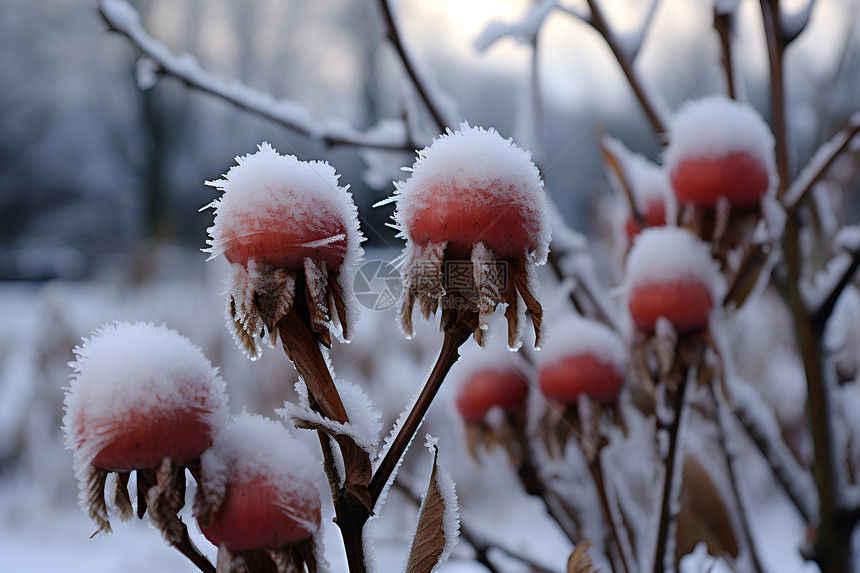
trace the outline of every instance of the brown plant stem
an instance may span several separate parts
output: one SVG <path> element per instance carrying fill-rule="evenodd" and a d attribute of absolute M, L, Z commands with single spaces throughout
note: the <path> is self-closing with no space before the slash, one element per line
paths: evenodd
<path fill-rule="evenodd" d="M 849 570 L 851 562 L 851 535 L 856 521 L 851 516 L 855 513 L 838 506 L 839 484 L 834 439 L 831 433 L 831 397 L 824 373 L 821 344 L 823 333 L 823 320 L 815 318 L 805 304 L 799 286 L 802 274 L 802 255 L 799 236 L 802 225 L 795 207 L 789 211 L 783 238 L 783 247 L 786 275 L 785 294 L 794 319 L 796 339 L 803 363 L 808 390 L 807 407 L 814 452 L 813 470 L 819 502 L 819 519 L 814 556 L 823 573 L 833 573 Z M 771 120 L 776 140 L 776 162 L 780 179 L 777 197 L 784 198 L 790 186 L 790 172 L 784 95 L 783 58 L 785 47 L 792 38 L 786 38 L 782 30 L 779 0 L 761 0 L 761 6 L 770 67 L 771 85 Z"/>
<path fill-rule="evenodd" d="M 626 56 L 619 45 L 613 31 L 606 20 L 597 0 L 587 0 L 591 13 L 591 17 L 588 22 L 601 34 L 615 57 L 654 130 L 658 135 L 667 132 L 666 124 L 656 104 L 651 100 L 630 60 Z"/>
<path fill-rule="evenodd" d="M 732 36 L 734 32 L 735 20 L 735 16 L 734 12 L 719 12 L 715 7 L 714 12 L 714 21 L 713 26 L 719 35 L 721 52 L 721 61 L 725 74 L 726 80 L 727 94 L 730 99 L 738 99 L 738 88 L 735 84 L 735 69 L 732 48 Z"/>
<path fill-rule="evenodd" d="M 535 456 L 531 442 L 526 434 L 523 424 L 509 417 L 511 425 L 516 428 L 515 432 L 521 456 L 520 463 L 516 471 L 525 492 L 542 500 L 548 514 L 552 518 L 571 541 L 575 545 L 581 537 L 577 530 L 575 521 L 572 516 L 572 512 L 564 501 L 553 489 L 546 484 L 539 471 L 535 460 Z"/>
<path fill-rule="evenodd" d="M 791 176 L 789 163 L 788 138 L 786 121 L 783 64 L 783 56 L 785 48 L 785 44 L 782 40 L 781 22 L 779 0 L 761 0 L 761 5 L 770 69 L 770 108 L 771 122 L 776 144 L 776 161 L 779 180 L 778 197 L 782 197 L 787 189 Z"/>
<path fill-rule="evenodd" d="M 685 368 L 675 389 L 670 388 L 664 380 L 667 405 L 673 409 L 673 416 L 668 426 L 663 423 L 658 415 L 658 431 L 666 431 L 668 435 L 668 446 L 665 461 L 665 470 L 661 495 L 660 515 L 655 546 L 653 573 L 664 573 L 664 564 L 670 525 L 675 520 L 675 513 L 672 508 L 672 496 L 675 484 L 675 471 L 678 455 L 678 446 L 683 412 L 687 401 L 686 394 L 691 372 L 689 368 Z"/>
<path fill-rule="evenodd" d="M 713 382 L 705 384 L 716 409 L 716 417 L 718 437 L 725 460 L 728 472 L 730 486 L 737 505 L 742 534 L 750 551 L 754 572 L 760 573 L 764 571 L 757 551 L 750 524 L 749 513 L 741 495 L 736 467 L 737 462 L 733 451 L 728 442 L 728 414 L 729 407 L 719 387 L 715 389 Z"/>
<path fill-rule="evenodd" d="M 411 59 L 407 53 L 401 38 L 398 27 L 395 21 L 389 4 L 390 0 L 379 0 L 379 6 L 387 32 L 386 33 L 402 62 L 407 73 L 419 96 L 424 103 L 439 131 L 444 132 L 445 128 L 449 126 L 437 102 L 432 99 L 430 90 L 423 79 L 418 73 Z"/>
<path fill-rule="evenodd" d="M 766 432 L 759 428 L 755 421 L 756 417 L 753 413 L 747 412 L 742 403 L 732 403 L 729 395 L 730 404 L 729 409 L 741 425 L 766 461 L 773 475 L 799 513 L 803 520 L 807 523 L 813 523 L 813 510 L 802 501 L 802 484 L 796 483 L 789 468 L 784 465 L 783 460 L 776 451 L 776 447 L 782 446 L 788 451 L 788 447 L 780 442 L 774 443 L 774 439 L 768 436 Z"/>
<path fill-rule="evenodd" d="M 611 509 L 607 493 L 601 455 L 599 450 L 593 460 L 589 460 L 589 469 L 596 488 L 602 509 L 605 515 L 605 519 L 610 531 L 610 538 L 617 548 L 623 571 L 627 573 L 631 572 L 627 551 L 629 545 L 622 545 L 619 533 L 621 525 L 616 522 L 614 515 Z"/>
<path fill-rule="evenodd" d="M 370 498 L 375 505 L 407 447 L 411 442 L 425 416 L 428 409 L 450 369 L 459 357 L 458 351 L 477 327 L 478 314 L 470 310 L 459 312 L 453 309 L 444 309 L 442 313 L 443 331 L 443 344 L 439 355 L 432 371 L 415 404 L 391 444 L 370 481 L 369 488 Z"/>
<path fill-rule="evenodd" d="M 339 487 L 339 479 L 334 471 L 334 451 L 328 435 L 320 435 L 321 446 L 325 458 L 326 470 L 332 491 L 337 524 L 341 531 L 350 573 L 364 573 L 366 569 L 363 539 L 363 527 L 370 515 L 370 506 L 366 488 L 370 470 L 370 462 L 368 454 L 346 436 L 333 436 L 339 445 L 347 476 L 343 486 Z M 308 388 L 309 397 L 314 408 L 333 421 L 348 424 L 348 418 L 316 336 L 311 330 L 304 295 L 301 291 L 297 295 L 292 309 L 276 325 L 285 351 Z"/>

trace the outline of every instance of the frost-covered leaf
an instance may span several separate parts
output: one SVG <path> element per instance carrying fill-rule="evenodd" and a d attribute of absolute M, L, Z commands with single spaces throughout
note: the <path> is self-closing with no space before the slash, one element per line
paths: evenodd
<path fill-rule="evenodd" d="M 438 466 L 438 450 L 435 439 L 428 437 L 427 447 L 433 452 L 434 456 L 429 486 L 421 505 L 416 533 L 415 533 L 405 569 L 405 573 L 429 573 L 435 570 L 445 562 L 456 543 L 459 530 L 459 519 L 457 511 L 457 500 L 452 481 L 446 471 Z"/>

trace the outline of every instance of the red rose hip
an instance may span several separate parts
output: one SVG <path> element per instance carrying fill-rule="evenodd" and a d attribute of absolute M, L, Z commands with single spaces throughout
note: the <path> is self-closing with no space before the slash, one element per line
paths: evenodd
<path fill-rule="evenodd" d="M 637 238 L 627 258 L 626 273 L 627 304 L 633 323 L 641 330 L 654 331 L 658 319 L 662 317 L 670 321 L 677 331 L 684 332 L 702 329 L 708 325 L 711 312 L 722 289 L 722 281 L 717 264 L 712 258 L 709 246 L 685 229 L 670 227 L 645 229 Z"/>
<path fill-rule="evenodd" d="M 226 419 L 226 398 L 223 381 L 201 351 L 175 331 L 145 323 L 116 323 L 101 328 L 76 351 L 75 373 L 66 396 L 64 426 L 69 447 L 75 452 L 76 467 L 91 465 L 109 471 L 126 471 L 157 468 L 165 457 L 183 465 L 197 459 L 212 442 L 213 428 Z"/>
<path fill-rule="evenodd" d="M 459 412 L 466 421 L 482 421 L 490 409 L 497 407 L 508 413 L 513 413 L 524 403 L 528 392 L 528 386 L 524 375 L 518 370 L 511 368 L 505 369 L 499 368 L 495 369 L 485 368 L 473 372 L 465 378 L 459 389 L 456 399 L 456 405 Z"/>
<path fill-rule="evenodd" d="M 758 113 L 748 105 L 720 96 L 712 96 L 691 102 L 682 107 L 670 125 L 669 142 L 664 157 L 664 163 L 670 177 L 672 187 L 679 202 L 713 209 L 721 198 L 727 199 L 733 207 L 743 209 L 757 206 L 764 195 L 776 186 L 776 175 L 774 155 L 774 141 L 771 131 Z"/>
<path fill-rule="evenodd" d="M 541 391 L 546 396 L 573 405 L 583 395 L 605 403 L 611 403 L 616 400 L 625 379 L 626 359 L 626 350 L 620 337 L 607 327 L 594 321 L 577 317 L 570 317 L 560 321 L 551 332 L 549 339 L 539 356 L 538 374 Z"/>
<path fill-rule="evenodd" d="M 276 550 L 309 540 L 319 529 L 321 518 L 321 501 L 316 482 L 319 465 L 307 449 L 287 432 L 281 424 L 258 415 L 244 414 L 235 418 L 229 428 L 218 434 L 212 447 L 202 458 L 200 490 L 195 505 L 195 515 L 202 532 L 210 542 L 233 553 L 265 549 Z"/>

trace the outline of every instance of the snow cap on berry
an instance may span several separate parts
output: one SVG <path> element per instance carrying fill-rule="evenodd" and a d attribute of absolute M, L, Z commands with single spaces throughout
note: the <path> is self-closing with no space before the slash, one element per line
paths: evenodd
<path fill-rule="evenodd" d="M 405 269 L 400 312 L 401 324 L 407 335 L 412 335 L 412 311 L 417 302 L 426 319 L 441 307 L 443 327 L 458 321 L 469 328 L 475 319 L 474 336 L 479 343 L 498 304 L 504 301 L 509 324 L 508 344 L 512 348 L 519 348 L 521 318 L 529 313 L 538 335 L 543 311 L 534 295 L 534 265 L 545 263 L 548 253 L 551 229 L 542 180 L 529 154 L 491 128 L 472 127 L 464 122 L 456 133 L 450 130 L 420 152 L 406 182 L 395 183 L 396 191 L 390 201 L 396 201 L 395 222 L 406 242 L 403 256 Z"/>
<path fill-rule="evenodd" d="M 538 169 L 531 160 L 531 154 L 515 145 L 512 139 L 505 139 L 493 128 L 472 127 L 465 121 L 457 132 L 448 131 L 434 140 L 431 145 L 418 152 L 418 158 L 412 168 L 406 168 L 412 175 L 404 182 L 396 182 L 395 198 L 397 205 L 395 219 L 405 238 L 418 243 L 468 241 L 470 246 L 484 241 L 496 253 L 513 252 L 515 256 L 527 251 L 538 265 L 544 263 L 548 254 L 551 231 L 542 181 Z M 460 212 L 471 220 L 482 219 L 477 227 L 461 229 L 450 223 L 450 219 Z M 513 237 L 497 236 L 495 225 L 503 225 L 507 231 L 516 230 Z M 431 226 L 429 234 L 421 232 Z"/>
<path fill-rule="evenodd" d="M 767 189 L 760 192 L 774 193 L 778 183 L 775 161 L 775 142 L 772 132 L 759 113 L 749 105 L 720 95 L 713 95 L 685 103 L 673 118 L 669 127 L 669 143 L 663 155 L 663 163 L 668 173 L 674 174 L 685 160 L 716 159 L 734 154 L 744 154 L 758 164 L 758 169 L 765 170 L 767 177 Z M 727 195 L 738 194 L 738 190 L 726 189 Z M 729 174 L 719 173 L 729 181 L 734 182 Z"/>
<path fill-rule="evenodd" d="M 214 224 L 209 228 L 211 257 L 223 254 L 233 266 L 228 293 L 227 321 L 241 349 L 254 360 L 262 354 L 259 341 L 267 332 L 272 343 L 277 333 L 276 324 L 291 311 L 295 299 L 304 296 L 309 312 L 310 326 L 323 344 L 330 347 L 330 331 L 346 339 L 357 314 L 352 288 L 352 272 L 363 255 L 357 210 L 347 187 L 339 187 L 336 171 L 327 163 L 318 161 L 304 162 L 291 155 L 281 156 L 270 144 L 263 142 L 256 153 L 236 158 L 237 165 L 231 167 L 223 179 L 206 183 L 223 191 L 223 195 L 208 206 L 215 209 Z"/>
<path fill-rule="evenodd" d="M 75 370 L 65 398 L 64 428 L 70 448 L 94 457 L 98 447 L 111 439 L 109 428 L 111 420 L 119 422 L 133 412 L 146 413 L 158 412 L 179 413 L 207 418 L 214 424 L 225 420 L 227 404 L 224 381 L 199 348 L 176 331 L 149 323 L 117 322 L 104 325 L 75 349 L 76 361 L 69 364 Z"/>
<path fill-rule="evenodd" d="M 156 468 L 165 456 L 183 464 L 199 457 L 210 444 L 214 430 L 228 419 L 225 385 L 217 370 L 196 346 L 176 331 L 149 323 L 116 322 L 101 327 L 75 351 L 77 361 L 70 363 L 74 371 L 70 385 L 66 392 L 63 425 L 67 447 L 74 452 L 74 466 L 81 490 L 81 503 L 103 530 L 110 531 L 105 508 L 91 507 L 95 475 L 109 471 Z M 136 464 L 142 467 L 102 467 L 98 471 L 92 464 L 103 457 L 102 466 Z"/>
<path fill-rule="evenodd" d="M 331 165 L 323 161 L 302 161 L 291 155 L 280 155 L 268 142 L 263 142 L 256 153 L 235 157 L 236 162 L 221 179 L 205 183 L 222 191 L 222 196 L 207 206 L 215 209 L 214 223 L 208 230 L 211 238 L 208 242 L 212 256 L 230 252 L 231 248 L 241 244 L 254 254 L 264 249 L 254 249 L 253 240 L 268 233 L 281 233 L 292 243 L 277 245 L 281 249 L 313 249 L 326 246 L 341 255 L 346 266 L 351 268 L 357 265 L 363 253 L 359 243 L 364 239 L 359 230 L 358 213 L 348 188 L 339 186 L 339 176 Z"/>
<path fill-rule="evenodd" d="M 317 484 L 322 474 L 319 464 L 306 446 L 286 430 L 281 423 L 259 415 L 243 412 L 217 433 L 213 445 L 202 457 L 200 487 L 195 504 L 195 513 L 201 523 L 211 525 L 213 529 L 203 531 L 209 537 L 214 533 L 219 538 L 212 541 L 230 546 L 259 542 L 270 543 L 256 547 L 243 547 L 242 549 L 276 549 L 298 537 L 298 542 L 312 536 L 319 530 L 321 506 L 320 490 Z M 262 515 L 238 514 L 231 510 L 229 516 L 247 520 L 250 524 L 247 529 L 242 523 L 220 523 L 218 512 L 227 501 L 231 490 L 241 491 L 242 487 L 265 488 L 270 496 L 269 504 L 273 509 L 255 506 L 247 511 L 259 511 Z M 255 523 L 272 514 L 277 514 L 278 523 Z M 234 499 L 232 503 L 241 504 L 241 499 Z"/>
<path fill-rule="evenodd" d="M 628 255 L 626 266 L 626 284 L 628 290 L 640 285 L 671 282 L 686 278 L 694 278 L 707 287 L 715 298 L 720 298 L 724 289 L 724 283 L 717 263 L 713 258 L 708 245 L 686 229 L 677 227 L 655 227 L 646 229 L 636 238 Z"/>
<path fill-rule="evenodd" d="M 567 315 L 552 324 L 546 341 L 537 357 L 537 367 L 555 363 L 569 356 L 583 354 L 588 354 L 592 355 L 601 362 L 612 365 L 620 372 L 624 372 L 627 360 L 627 351 L 620 336 L 608 327 L 596 321 L 574 315 Z"/>

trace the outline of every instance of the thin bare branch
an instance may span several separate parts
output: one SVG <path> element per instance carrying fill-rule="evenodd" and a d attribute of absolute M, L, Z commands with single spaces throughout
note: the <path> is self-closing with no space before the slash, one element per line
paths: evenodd
<path fill-rule="evenodd" d="M 406 72 L 437 127 L 439 132 L 444 132 L 447 127 L 455 128 L 456 118 L 447 117 L 439 97 L 429 84 L 426 76 L 420 73 L 416 64 L 409 55 L 400 35 L 399 29 L 391 7 L 390 0 L 379 0 L 378 4 L 382 14 L 383 21 L 387 31 L 387 37 L 391 42 L 404 66 Z"/>
<path fill-rule="evenodd" d="M 372 149 L 400 151 L 411 151 L 420 146 L 410 139 L 405 126 L 399 126 L 395 129 L 384 129 L 361 132 L 341 123 L 332 121 L 319 121 L 313 118 L 306 109 L 294 101 L 275 98 L 270 94 L 256 90 L 238 81 L 228 83 L 218 79 L 202 68 L 195 58 L 189 54 L 177 55 L 169 51 L 165 45 L 151 36 L 142 26 L 139 15 L 131 5 L 122 0 L 102 0 L 99 5 L 99 13 L 110 28 L 129 39 L 142 53 L 154 63 L 157 72 L 176 78 L 192 88 L 207 93 L 300 134 L 333 146 L 346 145 Z"/>
<path fill-rule="evenodd" d="M 729 408 L 725 398 L 722 394 L 721 389 L 713 384 L 705 384 L 716 407 L 718 438 L 724 455 L 729 477 L 729 483 L 738 508 L 741 531 L 751 556 L 754 572 L 760 573 L 764 571 L 760 561 L 755 541 L 752 534 L 748 509 L 741 495 L 736 467 L 737 461 L 734 454 L 735 450 L 728 442 L 729 438 Z"/>
<path fill-rule="evenodd" d="M 458 350 L 474 331 L 477 325 L 477 313 L 470 328 L 454 324 L 445 329 L 442 348 L 432 371 L 416 402 L 391 444 L 373 475 L 369 485 L 372 502 L 376 503 L 425 416 L 428 409 L 446 376 L 450 369 L 459 357 Z"/>
<path fill-rule="evenodd" d="M 827 171 L 833 163 L 848 147 L 853 138 L 860 132 L 860 110 L 851 116 L 845 126 L 826 142 L 821 145 L 813 154 L 809 161 L 785 193 L 785 204 L 789 215 L 794 215 L 807 197 L 816 183 Z"/>
<path fill-rule="evenodd" d="M 846 287 L 850 284 L 860 265 L 860 248 L 850 253 L 850 262 L 831 288 L 830 288 L 826 297 L 819 308 L 815 309 L 812 314 L 812 321 L 823 332 L 826 322 L 832 314 L 836 304 L 840 296 Z"/>
<path fill-rule="evenodd" d="M 731 11 L 725 12 L 721 12 L 715 8 L 713 25 L 719 36 L 721 52 L 721 62 L 726 80 L 727 94 L 731 99 L 738 99 L 738 89 L 734 58 L 733 55 L 733 38 L 735 23 L 735 13 Z"/>
<path fill-rule="evenodd" d="M 783 66 L 783 57 L 785 46 L 782 36 L 779 0 L 761 0 L 761 5 L 770 71 L 770 107 L 771 123 L 776 142 L 776 160 L 779 179 L 778 196 L 782 197 L 790 184 L 791 172 L 789 163 L 788 138 L 785 107 L 785 100 Z"/>
<path fill-rule="evenodd" d="M 652 5 L 648 15 L 644 21 L 637 41 L 622 41 L 620 36 L 614 31 L 606 19 L 602 11 L 599 0 L 587 0 L 591 13 L 589 17 L 584 18 L 577 11 L 566 11 L 590 25 L 603 37 L 619 64 L 654 130 L 658 135 L 663 134 L 667 131 L 667 122 L 665 118 L 662 103 L 657 101 L 655 95 L 647 89 L 633 66 L 635 57 L 638 52 L 657 2 Z"/>
<path fill-rule="evenodd" d="M 805 523 L 811 524 L 818 520 L 816 508 L 807 503 L 803 492 L 814 486 L 810 477 L 804 481 L 800 481 L 795 478 L 803 471 L 779 435 L 772 434 L 758 422 L 762 413 L 748 411 L 749 404 L 744 400 L 733 400 L 729 395 L 730 410 L 746 431 L 748 435 L 767 462 L 774 476 L 803 519 Z M 762 403 L 762 408 L 767 407 Z"/>

